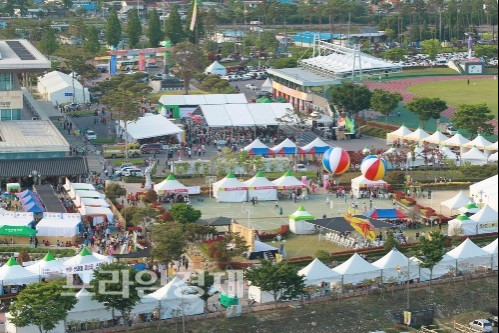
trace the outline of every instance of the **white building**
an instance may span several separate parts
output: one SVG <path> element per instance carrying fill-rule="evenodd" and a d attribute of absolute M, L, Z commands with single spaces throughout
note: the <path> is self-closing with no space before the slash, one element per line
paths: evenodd
<path fill-rule="evenodd" d="M 75 78 L 69 75 L 57 71 L 53 71 L 39 78 L 38 85 L 37 87 L 39 92 L 45 100 L 50 101 L 55 105 L 66 103 L 84 103 L 90 101 L 90 95 L 88 89 L 83 87 L 83 85 Z"/>

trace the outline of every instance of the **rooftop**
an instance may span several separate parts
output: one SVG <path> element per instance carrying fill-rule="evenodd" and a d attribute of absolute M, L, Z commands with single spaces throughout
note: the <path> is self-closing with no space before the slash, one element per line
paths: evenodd
<path fill-rule="evenodd" d="M 41 120 L 22 120 L 20 121 L 4 121 L 0 122 L 0 153 L 17 153 L 40 152 L 69 152 L 69 144 L 66 140 L 53 124 L 51 121 Z"/>
<path fill-rule="evenodd" d="M 50 61 L 28 41 L 23 39 L 18 39 L 16 40 L 0 40 L 0 70 L 10 72 L 19 72 L 42 71 L 50 69 L 51 65 Z"/>
<path fill-rule="evenodd" d="M 301 86 L 323 86 L 330 85 L 339 84 L 339 80 L 329 75 L 322 74 L 311 71 L 302 67 L 295 67 L 297 68 L 292 68 L 272 69 L 274 68 L 267 69 L 267 72 L 272 75 L 275 75 L 286 80 L 297 84 Z"/>

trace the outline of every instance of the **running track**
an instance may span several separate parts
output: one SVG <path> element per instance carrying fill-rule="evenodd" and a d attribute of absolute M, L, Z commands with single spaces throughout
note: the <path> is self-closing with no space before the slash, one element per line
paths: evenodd
<path fill-rule="evenodd" d="M 364 84 L 372 90 L 377 89 L 383 89 L 392 92 L 396 92 L 400 93 L 403 97 L 403 102 L 409 102 L 418 95 L 408 92 L 407 89 L 408 87 L 415 84 L 422 83 L 439 81 L 458 80 L 465 80 L 468 78 L 464 76 L 439 76 L 435 77 L 426 77 L 407 79 L 395 80 L 383 82 L 379 82 L 369 81 Z M 450 107 L 441 114 L 443 117 L 450 118 L 452 117 L 455 111 L 455 106 L 448 106 Z M 495 119 L 489 122 L 494 126 L 494 133 L 498 135 L 498 121 L 499 120 Z M 488 78 L 492 76 L 472 76 L 475 78 Z"/>

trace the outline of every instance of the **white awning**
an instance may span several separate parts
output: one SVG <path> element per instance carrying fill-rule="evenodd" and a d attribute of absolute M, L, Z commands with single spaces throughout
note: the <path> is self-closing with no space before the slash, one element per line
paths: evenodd
<path fill-rule="evenodd" d="M 133 122 L 127 122 L 127 129 L 129 137 L 135 140 L 137 140 L 158 137 L 178 134 L 184 131 L 178 127 L 162 115 L 146 114 L 144 116 Z M 120 122 L 120 125 L 123 129 L 124 125 L 123 122 Z"/>

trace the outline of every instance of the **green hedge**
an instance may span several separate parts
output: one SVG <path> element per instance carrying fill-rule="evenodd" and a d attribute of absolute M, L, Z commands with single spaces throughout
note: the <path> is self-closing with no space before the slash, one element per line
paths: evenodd
<path fill-rule="evenodd" d="M 22 252 L 26 252 L 30 254 L 40 254 L 44 255 L 50 252 L 55 256 L 66 257 L 74 256 L 76 253 L 76 249 L 66 249 L 41 247 L 37 248 L 17 246 L 0 246 L 0 253 L 5 254 L 9 254 Z"/>

